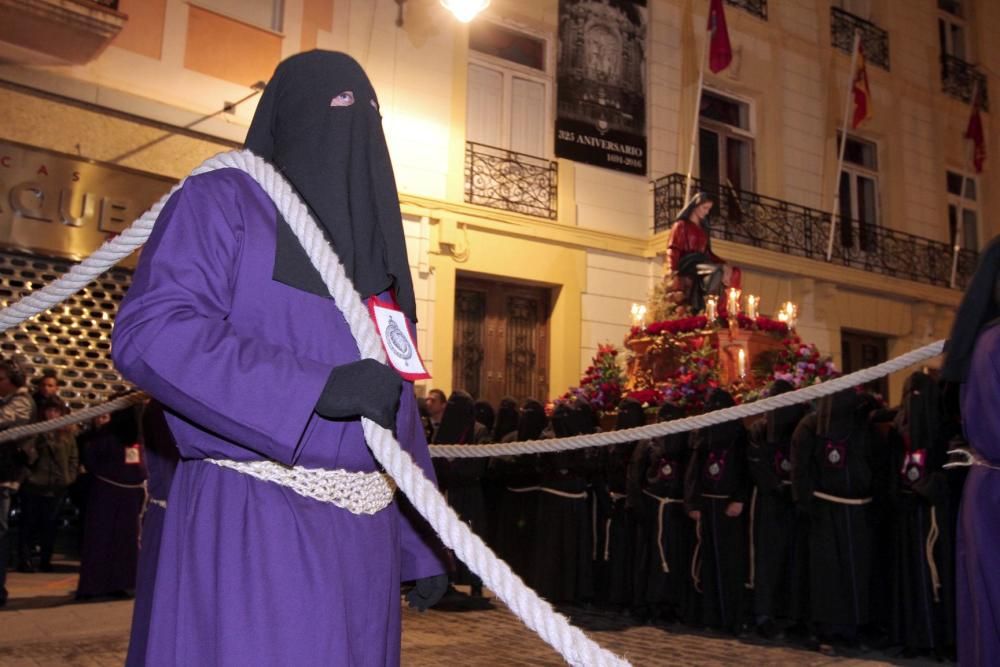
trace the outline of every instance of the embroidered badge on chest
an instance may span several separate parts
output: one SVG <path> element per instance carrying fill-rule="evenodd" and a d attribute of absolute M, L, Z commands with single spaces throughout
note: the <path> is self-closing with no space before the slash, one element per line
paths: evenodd
<path fill-rule="evenodd" d="M 728 452 L 724 452 L 720 454 L 711 451 L 708 456 L 706 471 L 705 473 L 707 477 L 713 480 L 719 480 L 722 476 L 725 468 L 727 455 Z"/>
<path fill-rule="evenodd" d="M 124 463 L 128 465 L 137 465 L 141 464 L 141 446 L 137 443 L 124 448 Z"/>
<path fill-rule="evenodd" d="M 924 474 L 926 463 L 926 450 L 922 449 L 915 451 L 906 453 L 900 473 L 911 484 L 920 480 Z"/>
<path fill-rule="evenodd" d="M 672 462 L 661 459 L 659 463 L 659 473 L 658 475 L 661 480 L 669 480 L 673 478 L 674 474 L 674 468 Z"/>
<path fill-rule="evenodd" d="M 375 297 L 369 297 L 368 302 L 369 312 L 379 334 L 390 365 L 406 380 L 412 381 L 430 378 L 410 331 L 406 318 L 394 300 L 390 302 L 383 301 Z"/>
<path fill-rule="evenodd" d="M 825 449 L 825 459 L 827 467 L 842 468 L 846 465 L 846 442 L 837 442 L 827 441 Z"/>

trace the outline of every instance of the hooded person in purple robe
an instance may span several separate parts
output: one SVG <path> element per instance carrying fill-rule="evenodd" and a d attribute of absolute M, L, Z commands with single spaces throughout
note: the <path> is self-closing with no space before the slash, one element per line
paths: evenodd
<path fill-rule="evenodd" d="M 266 192 L 245 172 L 227 167 L 189 178 L 164 206 L 118 314 L 113 337 L 113 357 L 121 372 L 168 408 L 166 419 L 181 455 L 169 495 L 160 548 L 145 656 L 147 665 L 200 664 L 390 665 L 400 663 L 400 581 L 417 581 L 409 596 L 410 604 L 425 609 L 442 594 L 447 582 L 436 549 L 399 510 L 363 437 L 361 415 L 394 430 L 401 445 L 432 480 L 433 472 L 411 385 L 388 366 L 363 359 L 342 312 Z M 362 68 L 347 55 L 313 50 L 282 61 L 264 93 L 247 137 L 247 148 L 276 167 L 306 203 L 362 297 L 394 297 L 413 328 L 415 306 L 396 191 L 375 93 Z M 353 493 L 359 480 L 372 480 L 378 493 L 363 492 L 367 507 L 346 509 L 343 492 L 318 500 L 291 489 L 290 473 Z M 251 476 L 241 461 L 267 468 L 269 479 Z"/>
<path fill-rule="evenodd" d="M 980 255 L 979 265 L 958 310 L 946 350 L 946 358 L 942 371 L 943 379 L 961 385 L 960 397 L 964 431 L 974 458 L 965 482 L 958 521 L 956 559 L 957 641 L 959 665 L 1000 665 L 1000 493 L 1000 390 L 1000 280 L 1000 239 L 994 239 Z"/>

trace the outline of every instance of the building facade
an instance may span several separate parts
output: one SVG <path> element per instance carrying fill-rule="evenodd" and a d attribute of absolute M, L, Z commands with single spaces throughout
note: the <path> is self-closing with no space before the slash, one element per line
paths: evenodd
<path fill-rule="evenodd" d="M 662 274 L 669 226 L 683 202 L 693 136 L 695 187 L 713 192 L 719 200 L 713 249 L 744 270 L 744 291 L 760 295 L 765 314 L 789 299 L 799 305 L 799 332 L 850 371 L 946 336 L 978 249 L 1000 231 L 992 216 L 1000 188 L 988 95 L 999 89 L 1000 46 L 988 38 L 1000 25 L 1000 5 L 990 0 L 725 0 L 733 62 L 719 74 L 705 73 L 699 113 L 694 108 L 707 37 L 708 0 L 578 0 L 595 24 L 578 57 L 606 76 L 629 72 L 612 87 L 644 93 L 644 123 L 588 91 L 579 95 L 644 127 L 643 174 L 556 157 L 556 115 L 562 117 L 567 98 L 559 98 L 561 35 L 571 28 L 557 0 L 496 0 L 469 24 L 461 24 L 435 0 L 35 0 L 0 2 L 0 114 L 0 179 L 10 204 L 0 216 L 11 261 L 28 249 L 38 257 L 78 257 L 117 228 L 108 220 L 125 218 L 209 156 L 241 145 L 263 83 L 282 58 L 314 47 L 347 51 L 365 67 L 377 88 L 398 184 L 418 305 L 418 336 L 433 379 L 421 387 L 463 388 L 478 396 L 552 397 L 575 385 L 600 342 L 620 343 L 630 328 L 630 305 L 645 301 Z M 844 169 L 836 170 L 854 34 L 862 36 L 871 93 L 871 117 L 846 135 Z M 986 163 L 977 174 L 966 134 L 974 97 L 984 109 Z M 86 403 L 112 391 L 111 371 L 81 367 L 77 397 Z M 36 330 L 17 339 L 9 332 L 3 349 L 50 361 Z M 87 192 L 74 185 L 78 163 L 98 172 L 88 208 Z M 838 191 L 840 203 L 832 262 L 825 261 L 831 211 Z M 108 372 L 109 383 L 95 389 L 87 373 Z M 32 217 L 31 207 L 45 198 L 50 215 Z M 892 377 L 887 388 L 898 399 L 903 377 Z M 7 284 L 6 299 L 31 285 Z M 63 368 L 72 369 L 75 358 L 59 353 Z"/>

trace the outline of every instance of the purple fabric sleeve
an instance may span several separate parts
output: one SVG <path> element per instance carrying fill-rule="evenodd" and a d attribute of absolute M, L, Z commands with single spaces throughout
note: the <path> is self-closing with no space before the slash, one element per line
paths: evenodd
<path fill-rule="evenodd" d="M 172 197 L 158 219 L 130 289 L 119 310 L 112 338 L 114 362 L 124 375 L 166 405 L 206 429 L 272 459 L 288 464 L 296 463 L 303 436 L 313 416 L 314 397 L 319 396 L 332 366 L 305 358 L 290 349 L 238 334 L 227 320 L 231 304 L 234 277 L 239 263 L 243 236 L 240 191 L 233 179 L 218 178 L 205 182 L 206 175 L 193 177 Z"/>

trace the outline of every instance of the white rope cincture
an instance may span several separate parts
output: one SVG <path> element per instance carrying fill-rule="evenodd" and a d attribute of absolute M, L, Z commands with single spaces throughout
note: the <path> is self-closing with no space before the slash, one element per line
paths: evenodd
<path fill-rule="evenodd" d="M 494 444 L 430 446 L 431 457 L 440 457 L 445 451 L 450 458 L 467 458 L 557 452 L 636 441 L 690 431 L 765 413 L 775 409 L 809 401 L 863 384 L 914 365 L 941 354 L 945 340 L 939 340 L 872 367 L 817 384 L 767 398 L 685 418 L 626 429 L 555 439 L 523 441 Z"/>

